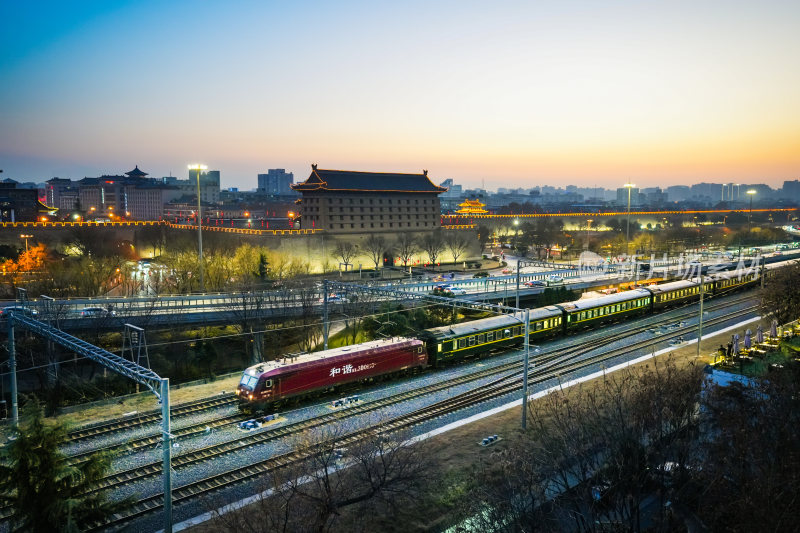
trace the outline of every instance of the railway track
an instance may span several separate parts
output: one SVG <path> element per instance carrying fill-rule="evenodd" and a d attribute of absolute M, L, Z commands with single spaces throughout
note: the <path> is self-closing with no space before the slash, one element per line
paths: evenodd
<path fill-rule="evenodd" d="M 522 363 L 516 363 L 517 369 L 476 389 L 464 392 L 408 414 L 404 414 L 380 423 L 379 428 L 382 433 L 391 433 L 412 427 L 426 421 L 452 413 L 471 406 L 519 392 L 522 379 L 520 375 Z M 194 481 L 173 490 L 173 505 L 198 498 L 204 495 L 269 473 L 278 469 L 303 460 L 312 453 L 304 450 L 294 450 L 256 463 Z M 695 326 L 687 326 L 668 333 L 578 361 L 573 357 L 553 359 L 549 362 L 538 360 L 529 376 L 530 385 L 542 383 L 566 372 L 575 371 L 664 340 L 677 334 L 694 330 Z M 163 506 L 163 494 L 139 499 L 129 511 L 102 524 L 97 524 L 97 528 L 117 526 L 155 511 Z M 336 445 L 346 447 L 376 430 L 376 426 L 370 426 L 336 439 Z M 288 436 L 295 432 L 295 424 L 252 435 L 261 439 L 280 438 Z M 253 444 L 234 441 L 228 444 L 232 448 L 220 448 L 215 451 L 201 452 L 206 456 L 195 460 L 204 460 L 235 451 Z M 708 321 L 707 325 L 711 326 L 751 313 L 756 307 L 752 306 Z M 277 429 L 282 430 L 280 436 L 271 437 Z M 173 462 L 173 468 L 181 466 Z M 340 412 L 349 414 L 352 410 Z M 147 475 L 155 475 L 159 470 Z"/>
<path fill-rule="evenodd" d="M 79 428 L 68 433 L 68 442 L 72 443 L 96 437 L 125 431 L 161 420 L 161 411 L 157 410 L 139 415 L 124 418 L 120 420 L 108 421 Z M 235 404 L 237 401 L 234 395 L 203 399 L 178 405 L 171 408 L 170 412 L 171 416 L 176 418 L 194 414 L 208 410 Z"/>
<path fill-rule="evenodd" d="M 628 328 L 611 336 L 598 332 L 588 334 L 575 346 L 569 346 L 558 350 L 557 356 L 547 352 L 539 356 L 542 363 L 547 362 L 548 358 L 571 356 L 576 351 L 580 354 L 592 349 L 653 328 L 646 324 Z M 159 432 L 121 443 L 92 449 L 71 455 L 71 462 L 75 463 L 80 462 L 96 451 L 111 451 L 132 453 L 161 445 L 161 436 Z M 218 429 L 251 418 L 238 413 L 201 422 L 182 428 L 173 430 L 173 434 L 178 438 L 189 438 L 206 434 L 211 430 Z M 443 382 L 442 387 L 450 387 L 477 380 L 512 369 L 519 363 L 509 363 Z M 191 414 L 237 401 L 236 399 L 224 398 L 211 398 L 179 406 L 179 413 Z M 708 310 L 713 311 L 718 308 L 737 304 L 752 298 L 748 296 L 743 296 L 734 300 L 709 305 Z M 115 424 L 101 424 L 87 429 L 109 426 L 111 433 L 124 431 L 126 427 L 119 427 L 127 421 L 123 420 Z M 149 412 L 145 421 L 139 422 L 134 427 L 147 423 L 153 423 L 160 420 L 160 416 Z M 670 319 L 674 321 L 680 321 L 694 313 L 684 313 Z M 403 397 L 396 400 L 403 401 Z"/>
<path fill-rule="evenodd" d="M 287 437 L 298 432 L 380 409 L 400 401 L 396 395 L 379 401 L 323 416 L 257 433 L 232 441 L 203 448 L 175 458 L 171 466 L 176 469 L 238 451 L 248 447 Z M 388 427 L 395 431 L 394 422 L 400 420 L 408 426 L 467 407 L 519 391 L 522 380 L 521 373 L 523 363 L 515 362 L 505 366 L 506 374 L 476 389 L 459 394 L 449 399 L 391 420 L 389 424 L 381 423 L 382 428 Z M 575 360 L 576 354 L 584 355 L 599 346 L 587 346 L 573 349 L 574 353 L 566 354 L 562 351 L 547 360 L 543 357 L 534 362 L 534 370 L 530 373 L 529 380 L 532 385 L 608 360 L 630 351 L 643 348 L 662 341 L 668 337 L 694 330 L 696 326 L 686 326 L 666 333 L 584 359 Z M 250 478 L 253 469 L 262 474 L 268 471 L 258 467 L 268 465 L 272 469 L 301 459 L 295 451 L 257 464 L 188 484 L 176 490 L 174 503 L 179 503 L 206 493 Z M 159 462 L 115 475 L 117 479 L 110 479 L 99 489 L 103 490 L 159 474 L 162 470 Z M 128 517 L 120 520 L 130 520 L 156 509 L 164 502 L 162 496 L 152 496 L 139 501 Z M 711 326 L 751 313 L 756 307 L 752 306 L 721 317 L 709 320 L 707 324 Z M 441 384 L 435 384 L 421 392 L 432 393 L 437 391 Z M 403 393 L 408 399 L 419 396 L 420 390 Z M 368 428 L 352 434 L 362 434 L 375 428 Z M 629 336 L 625 333 L 618 336 Z"/>
<path fill-rule="evenodd" d="M 653 327 L 645 324 L 632 327 L 610 336 L 599 333 L 589 334 L 581 340 L 579 344 L 560 349 L 555 353 L 547 352 L 539 356 L 540 364 L 545 363 L 551 358 L 563 358 L 567 356 L 576 356 L 596 348 L 651 329 Z M 73 463 L 80 462 L 96 451 L 122 451 L 132 453 L 159 446 L 162 441 L 160 433 L 154 433 L 129 441 L 84 451 L 70 456 Z M 237 413 L 201 422 L 182 428 L 173 430 L 173 436 L 182 439 L 205 435 L 211 430 L 217 429 L 246 420 L 251 417 Z M 441 388 L 451 387 L 515 369 L 520 363 L 512 362 L 448 380 L 440 383 Z M 214 398 L 180 406 L 186 409 L 185 413 L 194 413 L 198 410 L 190 410 L 196 405 L 202 410 L 211 409 L 219 405 L 226 405 L 231 400 L 227 398 Z M 712 311 L 720 307 L 735 305 L 752 297 L 742 297 L 735 300 L 710 305 L 708 310 Z M 402 393 L 386 398 L 390 403 L 406 400 L 406 393 Z M 670 320 L 682 320 L 692 313 L 684 313 Z M 160 420 L 160 415 L 147 419 L 152 423 Z M 125 430 L 115 426 L 111 432 L 117 432 Z M 376 400 L 380 403 L 384 400 Z"/>

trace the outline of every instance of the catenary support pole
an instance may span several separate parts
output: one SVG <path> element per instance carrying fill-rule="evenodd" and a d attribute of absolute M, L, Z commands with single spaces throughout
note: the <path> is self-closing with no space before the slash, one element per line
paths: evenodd
<path fill-rule="evenodd" d="M 202 223 L 201 200 L 200 175 L 201 170 L 198 165 L 197 172 L 197 206 L 198 238 L 198 252 L 199 274 L 200 288 L 201 292 L 205 292 L 204 279 L 204 265 L 203 256 L 202 233 Z"/>
<path fill-rule="evenodd" d="M 10 384 L 11 394 L 11 414 L 12 422 L 15 427 L 18 425 L 19 418 L 18 399 L 17 385 L 16 364 L 15 339 L 13 312 L 8 319 L 9 328 L 8 335 L 9 365 Z"/>
<path fill-rule="evenodd" d="M 517 263 L 516 282 L 516 294 L 515 307 L 519 309 L 520 302 L 519 302 L 520 280 L 520 262 L 518 259 Z"/>
<path fill-rule="evenodd" d="M 528 392 L 529 355 L 530 349 L 530 320 L 529 322 L 530 309 L 525 309 L 524 346 L 524 357 L 523 380 L 522 407 L 522 429 L 525 430 L 527 426 L 527 414 Z"/>
<path fill-rule="evenodd" d="M 169 378 L 162 378 L 160 384 L 160 397 L 162 405 L 162 433 L 163 463 L 162 467 L 163 477 L 164 503 L 164 533 L 172 533 L 172 493 L 171 470 L 171 444 L 170 421 L 169 382 Z"/>
<path fill-rule="evenodd" d="M 323 349 L 327 350 L 328 348 L 329 321 L 328 314 L 328 280 L 324 280 L 323 285 L 324 292 L 323 295 L 323 340 L 324 344 Z"/>
<path fill-rule="evenodd" d="M 702 338 L 703 313 L 704 291 L 704 277 L 702 269 L 702 265 L 700 268 L 700 289 L 699 312 L 698 333 L 696 354 L 699 358 L 700 352 L 700 346 Z"/>

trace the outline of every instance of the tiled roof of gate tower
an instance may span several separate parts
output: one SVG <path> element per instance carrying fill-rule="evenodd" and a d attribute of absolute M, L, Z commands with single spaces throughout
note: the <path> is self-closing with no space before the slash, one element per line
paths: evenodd
<path fill-rule="evenodd" d="M 437 193 L 445 192 L 447 188 L 435 185 L 428 177 L 426 170 L 419 174 L 413 174 L 351 171 L 318 169 L 316 165 L 312 165 L 312 171 L 308 179 L 304 182 L 291 185 L 292 189 L 299 191 L 313 191 L 317 190 L 358 192 L 362 191 L 381 192 L 429 193 Z"/>

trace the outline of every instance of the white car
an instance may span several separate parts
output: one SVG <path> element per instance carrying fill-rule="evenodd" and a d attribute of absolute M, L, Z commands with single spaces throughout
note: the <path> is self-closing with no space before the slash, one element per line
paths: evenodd
<path fill-rule="evenodd" d="M 17 313 L 18 315 L 30 317 L 34 317 L 38 316 L 38 311 L 34 309 L 28 307 L 12 305 L 0 309 L 0 316 L 6 316 L 13 313 Z"/>
<path fill-rule="evenodd" d="M 330 305 L 330 303 L 349 303 L 349 299 L 348 298 L 336 295 L 332 295 L 327 298 L 327 301 Z M 318 303 L 324 303 L 324 298 L 320 298 Z"/>
<path fill-rule="evenodd" d="M 85 307 L 81 312 L 81 317 L 111 317 L 116 316 L 116 312 L 112 309 L 109 309 L 101 307 Z"/>
<path fill-rule="evenodd" d="M 563 277 L 556 275 L 551 275 L 547 277 L 546 281 L 548 285 L 555 284 L 563 283 L 564 280 Z"/>
<path fill-rule="evenodd" d="M 458 287 L 450 287 L 446 290 L 454 295 L 466 295 L 467 291 L 462 288 Z"/>

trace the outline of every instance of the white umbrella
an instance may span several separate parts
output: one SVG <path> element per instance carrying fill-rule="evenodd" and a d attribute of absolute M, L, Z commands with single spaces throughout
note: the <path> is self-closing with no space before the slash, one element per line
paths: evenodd
<path fill-rule="evenodd" d="M 732 353 L 734 356 L 739 354 L 739 340 L 740 338 L 738 334 L 733 335 L 733 344 Z"/>
<path fill-rule="evenodd" d="M 770 337 L 774 339 L 775 338 L 777 337 L 777 326 L 778 324 L 776 319 L 773 319 L 771 323 L 770 332 Z"/>
<path fill-rule="evenodd" d="M 756 342 L 757 344 L 761 344 L 764 342 L 763 329 L 761 325 L 759 324 L 757 328 L 756 335 Z"/>
<path fill-rule="evenodd" d="M 752 333 L 750 329 L 747 329 L 745 333 L 744 340 L 744 345 L 745 349 L 750 350 L 752 343 L 751 335 Z"/>

